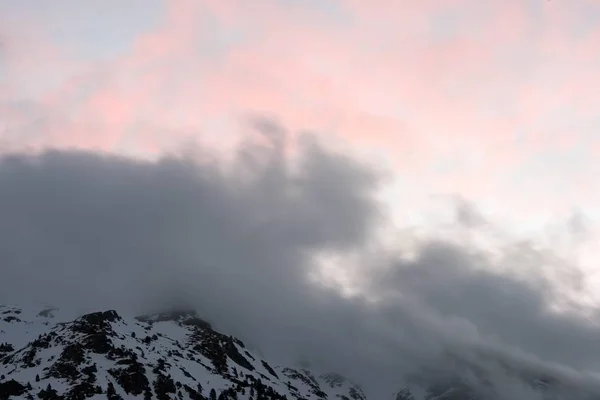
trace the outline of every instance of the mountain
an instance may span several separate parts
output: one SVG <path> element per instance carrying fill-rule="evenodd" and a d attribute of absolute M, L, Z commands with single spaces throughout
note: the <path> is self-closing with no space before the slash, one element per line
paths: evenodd
<path fill-rule="evenodd" d="M 482 352 L 478 354 L 470 354 L 468 358 L 463 355 L 448 353 L 439 366 L 431 365 L 411 374 L 402 380 L 408 384 L 395 394 L 395 400 L 600 400 L 600 388 L 596 385 L 592 386 L 589 382 L 584 383 L 556 370 L 552 372 L 540 366 L 525 364 Z"/>
<path fill-rule="evenodd" d="M 347 379 L 336 374 L 314 375 L 304 368 L 275 366 L 247 349 L 242 341 L 214 330 L 209 323 L 198 317 L 194 311 L 176 311 L 127 319 L 112 310 L 87 314 L 68 322 L 60 320 L 58 310 L 48 309 L 36 312 L 13 306 L 1 306 L 0 311 L 0 399 L 16 398 L 50 400 L 108 399 L 115 400 L 132 398 L 165 400 L 172 399 L 200 400 L 205 399 L 275 400 L 314 399 L 367 400 L 361 388 Z"/>
<path fill-rule="evenodd" d="M 302 367 L 274 365 L 246 347 L 242 341 L 217 331 L 192 310 L 179 310 L 127 319 L 113 310 L 86 314 L 74 319 L 56 309 L 35 310 L 13 306 L 0 306 L 0 399 L 80 400 L 91 399 L 224 400 L 228 399 L 251 400 L 368 400 L 361 387 L 339 374 L 316 374 Z M 399 377 L 399 390 L 384 399 L 393 400 L 600 400 L 600 394 L 566 379 L 534 369 L 499 363 L 503 377 L 511 377 L 511 381 L 500 382 L 480 365 L 454 355 L 449 368 L 429 368 L 407 377 Z"/>

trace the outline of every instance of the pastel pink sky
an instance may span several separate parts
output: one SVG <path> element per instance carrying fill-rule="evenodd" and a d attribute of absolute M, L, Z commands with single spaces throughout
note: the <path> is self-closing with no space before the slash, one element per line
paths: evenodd
<path fill-rule="evenodd" d="M 249 112 L 272 115 L 293 131 L 308 129 L 332 136 L 356 148 L 381 153 L 392 165 L 399 181 L 390 195 L 395 202 L 418 202 L 423 195 L 455 193 L 502 217 L 532 223 L 568 215 L 574 207 L 591 217 L 599 217 L 600 186 L 595 183 L 600 171 L 600 1 L 585 0 L 328 0 L 108 0 L 54 0 L 50 6 L 35 0 L 0 0 L 0 143 L 7 148 L 74 147 L 146 155 L 157 154 L 190 138 L 218 145 L 235 141 L 240 117 Z"/>

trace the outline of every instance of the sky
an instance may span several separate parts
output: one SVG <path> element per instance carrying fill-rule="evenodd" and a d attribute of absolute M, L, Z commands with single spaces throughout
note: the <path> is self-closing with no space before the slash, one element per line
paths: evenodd
<path fill-rule="evenodd" d="M 600 193 L 594 178 L 600 171 L 599 117 L 600 3 L 590 0 L 472 0 L 371 1 L 225 0 L 55 0 L 0 0 L 0 221 L 0 252 L 3 256 L 0 302 L 34 301 L 73 304 L 88 309 L 108 306 L 142 308 L 175 295 L 193 303 L 218 323 L 274 355 L 298 355 L 367 379 L 375 364 L 394 381 L 397 370 L 422 363 L 447 348 L 478 348 L 581 379 L 600 370 L 597 347 L 600 282 L 596 260 Z"/>
<path fill-rule="evenodd" d="M 251 7 L 244 2 L 183 0 L 52 2 L 2 0 L 0 4 L 3 43 L 1 81 L 3 126 L 2 137 L 7 146 L 77 147 L 149 155 L 185 140 L 199 140 L 225 146 L 242 114 L 252 112 L 275 116 L 292 130 L 314 130 L 332 136 L 331 140 L 347 142 L 390 164 L 399 176 L 396 198 L 403 191 L 437 193 L 457 192 L 512 222 L 528 215 L 533 225 L 556 215 L 569 215 L 574 207 L 584 208 L 587 214 L 598 216 L 598 193 L 592 189 L 595 163 L 600 146 L 595 130 L 599 123 L 595 111 L 598 89 L 594 78 L 598 65 L 597 43 L 599 10 L 596 1 L 424 1 L 419 3 L 379 1 L 366 5 L 359 1 L 261 1 Z M 41 119 L 49 126 L 43 134 L 34 129 Z M 525 187 L 531 191 L 528 196 L 520 195 Z"/>

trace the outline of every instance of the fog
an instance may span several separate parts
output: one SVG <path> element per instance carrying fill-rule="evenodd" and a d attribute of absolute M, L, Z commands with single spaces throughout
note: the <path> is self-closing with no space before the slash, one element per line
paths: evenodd
<path fill-rule="evenodd" d="M 511 244 L 501 249 L 503 262 L 514 269 L 498 269 L 487 252 L 435 238 L 420 241 L 412 259 L 378 244 L 377 230 L 386 222 L 386 207 L 377 200 L 376 192 L 384 182 L 382 173 L 356 159 L 331 149 L 309 136 L 296 140 L 287 137 L 284 129 L 271 122 L 256 125 L 264 140 L 242 142 L 231 162 L 219 160 L 204 149 L 168 154 L 153 162 L 101 153 L 62 150 L 5 154 L 0 161 L 0 303 L 36 302 L 87 311 L 114 308 L 123 313 L 136 313 L 182 303 L 192 306 L 217 327 L 238 336 L 266 356 L 280 363 L 303 361 L 319 371 L 334 370 L 358 380 L 374 398 L 384 398 L 402 387 L 404 377 L 424 367 L 456 369 L 456 364 L 475 363 L 491 372 L 505 399 L 536 398 L 532 391 L 519 385 L 501 366 L 508 364 L 553 373 L 572 381 L 596 384 L 589 372 L 599 369 L 600 348 L 595 345 L 600 333 L 596 321 L 572 312 L 557 312 L 550 309 L 560 295 L 554 281 L 542 273 L 514 274 L 523 260 L 544 260 L 553 255 L 526 244 Z M 353 254 L 353 275 L 362 290 L 355 296 L 346 296 L 337 289 L 313 279 L 319 254 Z M 456 224 L 475 230 L 487 224 L 468 201 L 458 204 Z"/>

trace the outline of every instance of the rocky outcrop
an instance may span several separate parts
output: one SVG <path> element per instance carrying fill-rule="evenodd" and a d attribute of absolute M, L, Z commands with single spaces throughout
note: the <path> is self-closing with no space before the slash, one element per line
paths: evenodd
<path fill-rule="evenodd" d="M 173 399 L 210 400 L 277 400 L 344 399 L 365 400 L 353 385 L 342 377 L 335 385 L 330 377 L 315 377 L 308 371 L 275 366 L 248 350 L 242 341 L 214 330 L 210 323 L 200 318 L 192 310 L 173 310 L 168 312 L 143 316 L 128 320 L 122 317 L 114 310 L 87 314 L 68 322 L 49 323 L 50 313 L 41 312 L 31 313 L 33 320 L 11 321 L 11 328 L 18 328 L 19 323 L 23 323 L 23 330 L 40 332 L 21 347 L 5 341 L 0 346 L 0 393 L 7 399 L 13 397 L 48 400 L 81 400 L 101 396 L 110 400 L 121 400 L 131 398 L 169 400 Z M 7 316 L 14 316 L 16 308 L 11 308 Z"/>

